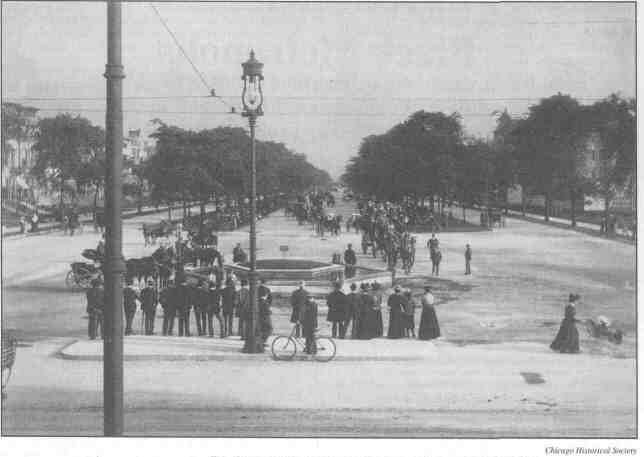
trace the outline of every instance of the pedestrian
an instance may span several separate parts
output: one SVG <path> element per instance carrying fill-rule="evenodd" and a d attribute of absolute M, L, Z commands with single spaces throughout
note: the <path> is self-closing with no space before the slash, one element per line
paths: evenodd
<path fill-rule="evenodd" d="M 226 285 L 222 291 L 221 298 L 224 326 L 224 336 L 227 337 L 232 335 L 232 331 L 234 312 L 237 305 L 237 296 L 233 280 L 229 278 L 226 282 Z"/>
<path fill-rule="evenodd" d="M 238 319 L 238 333 L 241 339 L 245 340 L 247 333 L 248 327 L 247 325 L 250 321 L 252 314 L 250 299 L 250 293 L 247 279 L 242 279 L 240 283 L 241 287 L 237 294 L 238 296 L 235 310 L 235 314 Z"/>
<path fill-rule="evenodd" d="M 173 334 L 174 324 L 177 312 L 177 289 L 174 285 L 174 283 L 171 279 L 168 283 L 167 287 L 162 290 L 159 297 L 159 301 L 163 310 L 163 316 L 162 335 L 167 336 L 172 336 Z"/>
<path fill-rule="evenodd" d="M 471 263 L 472 255 L 472 251 L 470 245 L 471 244 L 466 244 L 465 255 L 464 253 L 465 259 L 465 275 L 471 275 L 470 265 Z"/>
<path fill-rule="evenodd" d="M 317 305 L 308 295 L 300 310 L 299 316 L 299 322 L 305 341 L 305 347 L 304 352 L 308 354 L 314 354 L 317 352 L 317 348 L 315 344 L 315 334 L 318 325 L 317 316 L 318 310 Z"/>
<path fill-rule="evenodd" d="M 190 315 L 191 303 L 190 291 L 185 277 L 180 276 L 180 284 L 177 288 L 176 297 L 176 306 L 179 314 L 178 323 L 178 335 L 189 337 L 190 335 L 190 324 L 189 319 Z"/>
<path fill-rule="evenodd" d="M 405 301 L 405 310 L 404 308 L 405 316 L 405 333 L 408 338 L 415 338 L 415 302 L 412 295 L 411 290 L 407 289 L 404 293 Z"/>
<path fill-rule="evenodd" d="M 272 333 L 273 329 L 271 315 L 271 303 L 268 298 L 268 296 L 264 291 L 259 294 L 258 306 L 259 308 L 259 318 L 260 334 L 262 339 L 262 343 L 266 346 L 267 339 Z"/>
<path fill-rule="evenodd" d="M 208 333 L 208 312 L 210 297 L 209 284 L 205 281 L 201 281 L 199 285 L 199 292 L 198 296 L 199 300 L 199 313 L 201 324 L 201 335 L 205 337 Z"/>
<path fill-rule="evenodd" d="M 26 225 L 27 223 L 25 218 L 24 215 L 21 215 L 19 219 L 20 233 L 20 234 L 24 234 L 26 231 Z"/>
<path fill-rule="evenodd" d="M 347 312 L 347 306 L 346 295 L 341 291 L 342 284 L 338 281 L 334 283 L 334 289 L 326 298 L 328 310 L 327 313 L 327 321 L 332 323 L 332 337 L 337 338 L 344 339 L 346 332 L 345 324 Z"/>
<path fill-rule="evenodd" d="M 246 263 L 247 260 L 247 256 L 245 252 L 241 247 L 241 243 L 237 243 L 234 249 L 233 250 L 233 263 Z"/>
<path fill-rule="evenodd" d="M 298 288 L 292 293 L 291 298 L 292 314 L 291 312 L 290 322 L 296 325 L 295 333 L 295 337 L 300 337 L 301 332 L 300 317 L 301 311 L 308 299 L 309 295 L 305 288 L 305 282 L 301 281 Z"/>
<path fill-rule="evenodd" d="M 209 337 L 214 337 L 213 318 L 216 318 L 219 323 L 220 334 L 220 338 L 224 338 L 224 327 L 221 315 L 220 301 L 221 295 L 219 290 L 215 282 L 210 282 L 208 292 L 207 318 L 208 322 L 208 333 Z"/>
<path fill-rule="evenodd" d="M 360 287 L 361 291 L 359 296 L 360 298 L 357 333 L 358 339 L 369 339 L 373 338 L 375 325 L 372 310 L 375 305 L 375 298 L 368 293 L 369 285 L 363 282 Z"/>
<path fill-rule="evenodd" d="M 158 301 L 157 292 L 154 287 L 154 280 L 148 280 L 147 287 L 141 290 L 141 308 L 143 312 L 145 327 L 145 335 L 154 335 L 154 322 L 157 304 Z"/>
<path fill-rule="evenodd" d="M 359 320 L 361 304 L 361 296 L 356 292 L 357 286 L 354 282 L 350 286 L 350 292 L 347 296 L 347 308 L 349 315 L 351 323 L 351 339 L 358 339 L 358 334 Z M 349 322 L 347 322 L 345 327 L 349 328 L 348 327 Z"/>
<path fill-rule="evenodd" d="M 352 244 L 348 244 L 344 254 L 345 272 L 345 278 L 351 278 L 355 276 L 355 274 L 357 259 L 355 252 L 352 248 Z"/>
<path fill-rule="evenodd" d="M 265 277 L 260 279 L 260 284 L 258 288 L 258 293 L 257 291 L 258 296 L 266 296 L 266 298 L 269 304 L 269 306 L 272 306 L 272 297 L 271 290 L 266 285 L 266 281 Z"/>
<path fill-rule="evenodd" d="M 421 300 L 422 310 L 418 333 L 418 339 L 423 340 L 429 340 L 437 338 L 440 336 L 440 330 L 434 306 L 434 297 L 431 291 L 431 286 L 425 286 L 425 292 Z"/>
<path fill-rule="evenodd" d="M 133 333 L 132 326 L 133 321 L 136 311 L 136 302 L 138 299 L 138 294 L 134 289 L 132 280 L 128 279 L 126 282 L 126 286 L 123 292 L 124 306 L 125 324 L 125 335 L 130 335 Z"/>
<path fill-rule="evenodd" d="M 86 295 L 87 300 L 88 324 L 88 335 L 91 340 L 95 340 L 98 334 L 103 338 L 103 320 L 104 298 L 104 290 L 99 279 L 93 279 L 91 282 L 91 288 L 87 290 Z"/>
<path fill-rule="evenodd" d="M 577 353 L 580 351 L 579 338 L 579 334 L 576 325 L 576 304 L 580 298 L 578 294 L 571 293 L 569 296 L 569 302 L 566 306 L 564 312 L 564 318 L 561 323 L 560 328 L 554 340 L 550 346 L 551 349 L 562 353 Z"/>
<path fill-rule="evenodd" d="M 371 286 L 371 290 L 374 298 L 374 302 L 372 307 L 373 321 L 373 337 L 382 337 L 384 334 L 384 325 L 382 312 L 383 294 L 382 286 L 376 281 L 374 281 Z"/>
<path fill-rule="evenodd" d="M 31 232 L 34 233 L 38 231 L 38 227 L 39 217 L 37 212 L 35 212 L 32 214 L 31 221 Z"/>
<path fill-rule="evenodd" d="M 203 307 L 202 286 L 202 281 L 199 281 L 197 284 L 190 288 L 190 297 L 196 324 L 197 332 L 197 336 L 203 336 L 205 330 L 202 326 L 202 311 Z"/>
<path fill-rule="evenodd" d="M 400 285 L 396 285 L 394 289 L 394 294 L 390 295 L 388 299 L 387 306 L 389 307 L 390 317 L 387 338 L 396 339 L 404 337 L 406 332 L 405 331 L 406 324 L 405 320 L 405 298 L 402 294 Z"/>

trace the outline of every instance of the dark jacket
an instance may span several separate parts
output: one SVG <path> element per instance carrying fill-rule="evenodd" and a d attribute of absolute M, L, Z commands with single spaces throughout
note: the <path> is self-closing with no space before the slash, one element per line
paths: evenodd
<path fill-rule="evenodd" d="M 258 290 L 258 300 L 260 298 L 259 297 L 266 296 L 269 306 L 272 305 L 272 299 L 271 290 L 266 286 L 262 284 L 263 285 L 259 285 Z"/>
<path fill-rule="evenodd" d="M 170 311 L 176 307 L 176 298 L 175 300 L 176 293 L 176 289 L 173 285 L 173 287 L 167 287 L 160 292 L 159 297 L 159 301 L 164 311 Z"/>
<path fill-rule="evenodd" d="M 314 301 L 309 299 L 304 304 L 301 309 L 300 323 L 301 323 L 304 336 L 312 336 L 315 330 L 318 326 L 317 316 L 318 310 L 317 305 Z"/>
<path fill-rule="evenodd" d="M 234 286 L 226 286 L 221 293 L 221 301 L 223 314 L 232 314 L 235 310 L 237 299 L 237 294 L 235 290 Z"/>
<path fill-rule="evenodd" d="M 220 312 L 220 300 L 221 296 L 219 290 L 215 289 L 210 289 L 208 292 L 208 300 L 207 311 L 208 313 L 219 314 Z"/>
<path fill-rule="evenodd" d="M 192 298 L 190 292 L 190 288 L 186 285 L 179 285 L 176 289 L 176 307 L 180 312 L 184 312 L 189 311 L 192 305 Z"/>
<path fill-rule="evenodd" d="M 157 305 L 158 299 L 156 290 L 150 287 L 147 287 L 141 290 L 141 309 L 148 312 L 155 310 Z"/>
<path fill-rule="evenodd" d="M 102 314 L 104 307 L 104 289 L 101 287 L 94 287 L 87 290 L 86 294 L 87 302 L 87 313 L 91 315 L 98 315 Z"/>
<path fill-rule="evenodd" d="M 134 314 L 136 311 L 136 300 L 138 296 L 135 290 L 130 287 L 126 287 L 123 291 L 124 305 L 124 311 L 126 315 Z"/>
<path fill-rule="evenodd" d="M 327 296 L 327 307 L 328 305 L 327 321 L 332 322 L 341 322 L 349 319 L 348 307 L 347 302 L 347 296 L 343 292 L 339 290 L 335 290 Z"/>
<path fill-rule="evenodd" d="M 307 291 L 302 288 L 298 288 L 292 293 L 291 297 L 291 301 L 292 311 L 290 321 L 294 323 L 301 319 L 300 318 L 301 311 L 308 299 L 309 295 Z"/>
<path fill-rule="evenodd" d="M 355 265 L 357 262 L 355 251 L 351 249 L 347 249 L 344 254 L 344 260 L 345 264 L 350 265 Z"/>
<path fill-rule="evenodd" d="M 347 306 L 348 312 L 351 318 L 357 318 L 359 314 L 362 301 L 361 297 L 357 292 L 352 292 L 346 295 Z"/>

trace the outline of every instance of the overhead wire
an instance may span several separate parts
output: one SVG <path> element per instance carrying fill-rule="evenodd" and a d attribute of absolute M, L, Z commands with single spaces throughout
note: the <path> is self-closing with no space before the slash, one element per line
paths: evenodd
<path fill-rule="evenodd" d="M 158 10 L 151 2 L 149 6 L 153 9 L 161 23 L 172 38 L 175 44 L 179 49 L 183 55 L 190 64 L 210 95 L 212 97 L 216 98 L 230 110 L 232 114 L 236 110 L 232 105 L 228 104 L 222 97 L 218 95 L 213 87 L 208 84 L 202 72 L 201 72 L 180 43 L 178 39 Z"/>
<path fill-rule="evenodd" d="M 276 99 L 279 100 L 305 100 L 309 101 L 330 100 L 373 101 L 386 101 L 390 100 L 401 101 L 421 101 L 430 100 L 434 101 L 479 102 L 511 101 L 522 102 L 538 100 L 547 96 L 520 97 L 511 96 L 507 97 L 443 97 L 421 96 L 408 97 L 340 96 L 293 95 L 265 95 L 263 99 L 268 100 Z M 53 97 L 5 96 L 4 99 L 9 100 L 42 101 L 103 101 L 106 97 Z M 123 100 L 153 100 L 176 99 L 205 99 L 212 98 L 212 95 L 169 95 L 165 96 L 124 96 Z M 601 100 L 607 97 L 593 96 L 572 97 L 574 98 L 586 101 Z M 239 95 L 216 95 L 216 98 L 235 98 Z"/>

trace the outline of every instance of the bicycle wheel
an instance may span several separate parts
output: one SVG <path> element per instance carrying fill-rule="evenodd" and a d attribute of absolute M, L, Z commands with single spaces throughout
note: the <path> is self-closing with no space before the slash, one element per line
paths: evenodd
<path fill-rule="evenodd" d="M 314 355 L 315 360 L 322 362 L 327 362 L 331 360 L 335 356 L 336 352 L 336 348 L 335 344 L 332 339 L 324 337 L 319 337 L 315 339 L 316 348 L 316 352 Z"/>
<path fill-rule="evenodd" d="M 73 271 L 69 271 L 66 276 L 65 281 L 67 287 L 73 289 L 76 285 L 76 280 L 75 275 Z"/>
<path fill-rule="evenodd" d="M 271 347 L 271 351 L 274 358 L 278 360 L 291 360 L 295 356 L 297 348 L 294 340 L 290 337 L 282 336 L 277 336 L 273 341 Z"/>

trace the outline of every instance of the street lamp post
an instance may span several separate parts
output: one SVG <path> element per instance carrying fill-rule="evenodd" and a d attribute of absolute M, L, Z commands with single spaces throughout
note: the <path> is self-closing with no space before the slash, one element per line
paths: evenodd
<path fill-rule="evenodd" d="M 256 245 L 256 162 L 255 129 L 257 118 L 263 115 L 262 105 L 264 100 L 261 87 L 263 64 L 255 59 L 255 52 L 251 50 L 249 59 L 242 64 L 243 72 L 242 78 L 243 83 L 242 100 L 243 107 L 242 116 L 247 117 L 249 122 L 251 141 L 251 158 L 250 233 L 250 251 L 249 294 L 251 313 L 243 353 L 259 353 L 264 351 L 263 343 L 257 334 L 258 314 L 257 287 L 256 254 L 257 250 Z"/>

